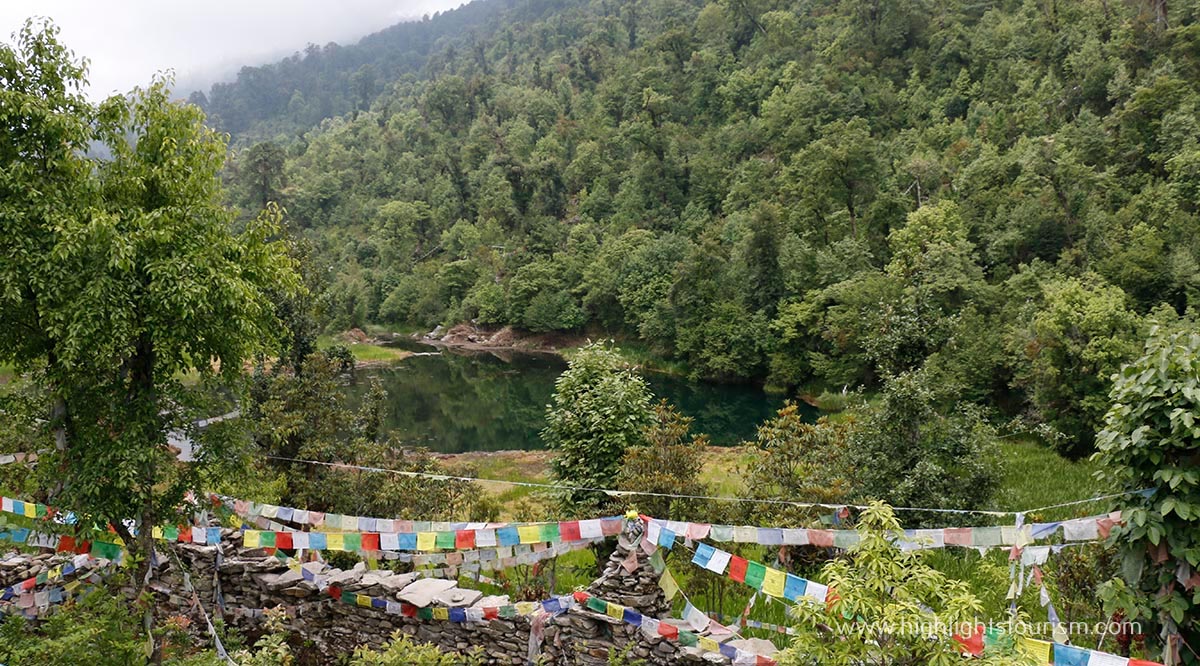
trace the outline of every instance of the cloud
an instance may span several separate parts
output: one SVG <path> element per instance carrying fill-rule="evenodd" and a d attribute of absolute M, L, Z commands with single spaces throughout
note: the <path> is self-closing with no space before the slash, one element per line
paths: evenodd
<path fill-rule="evenodd" d="M 46 16 L 61 28 L 61 40 L 78 55 L 90 60 L 90 96 L 97 98 L 146 84 L 155 72 L 174 70 L 181 92 L 185 88 L 206 87 L 214 81 L 229 78 L 243 65 L 262 64 L 303 49 L 309 43 L 324 44 L 333 41 L 345 44 L 400 21 L 459 6 L 464 0 L 237 0 L 207 0 L 203 3 L 179 0 L 5 0 L 0 3 L 0 33 L 6 42 L 29 16 Z"/>

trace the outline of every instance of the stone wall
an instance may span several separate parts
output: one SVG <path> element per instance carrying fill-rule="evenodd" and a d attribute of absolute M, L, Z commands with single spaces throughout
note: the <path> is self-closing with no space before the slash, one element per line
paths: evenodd
<path fill-rule="evenodd" d="M 174 544 L 172 554 L 164 557 L 151 584 L 164 614 L 190 616 L 201 637 L 205 626 L 200 609 L 192 603 L 180 564 L 186 569 L 199 602 L 211 615 L 255 634 L 262 629 L 262 609 L 283 607 L 288 628 L 302 637 L 324 658 L 350 653 L 360 645 L 379 647 L 397 630 L 447 651 L 479 650 L 488 664 L 527 664 L 531 656 L 544 664 L 571 666 L 604 666 L 614 649 L 657 666 L 672 664 L 729 664 L 727 659 L 656 636 L 647 636 L 636 627 L 576 605 L 557 615 L 543 613 L 473 622 L 419 619 L 380 609 L 351 605 L 332 598 L 313 581 L 262 550 L 244 550 L 235 545 L 233 531 L 225 530 L 220 546 Z M 508 597 L 485 597 L 480 591 L 458 587 L 458 582 L 356 567 L 345 571 L 312 561 L 304 566 L 309 572 L 344 591 L 424 607 L 481 608 L 508 605 Z M 590 594 L 668 622 L 669 607 L 646 554 L 636 544 L 637 535 L 622 535 L 601 576 L 586 589 Z M 0 557 L 0 587 L 10 586 L 71 559 L 44 554 Z M 742 649 L 764 653 L 772 651 L 767 641 L 730 641 Z"/>

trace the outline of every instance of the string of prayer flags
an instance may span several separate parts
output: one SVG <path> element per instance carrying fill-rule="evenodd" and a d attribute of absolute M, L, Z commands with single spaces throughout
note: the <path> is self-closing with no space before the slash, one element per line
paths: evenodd
<path fill-rule="evenodd" d="M 736 664 L 744 664 L 758 666 L 775 666 L 776 662 L 768 657 L 747 652 L 725 643 L 720 643 L 710 637 L 700 635 L 700 631 L 682 628 L 669 621 L 657 619 L 643 615 L 634 609 L 609 602 L 582 591 L 578 591 L 573 594 L 575 604 L 594 612 L 619 620 L 631 626 L 637 627 L 649 638 L 661 637 L 676 642 L 685 647 L 695 647 L 706 652 L 721 654 Z M 684 615 L 684 622 L 689 627 L 710 626 L 711 620 L 688 602 Z"/>
<path fill-rule="evenodd" d="M 243 548 L 267 548 L 324 550 L 354 552 L 404 551 L 435 554 L 439 551 L 455 551 L 442 556 L 464 557 L 466 553 L 485 551 L 484 544 L 500 544 L 499 548 L 513 549 L 518 548 L 541 550 L 560 544 L 575 545 L 591 545 L 597 538 L 563 541 L 556 523 L 553 530 L 536 527 L 532 531 L 511 539 L 505 528 L 496 531 L 498 539 L 479 539 L 477 532 L 426 532 L 414 533 L 302 532 L 281 532 L 258 530 L 244 530 L 242 534 Z"/>
<path fill-rule="evenodd" d="M 1004 526 L 958 527 L 906 530 L 898 545 L 905 550 L 936 549 L 952 546 L 976 548 L 1016 547 L 1023 548 L 1036 540 L 1053 538 L 1061 530 L 1065 542 L 1081 542 L 1107 538 L 1112 528 L 1121 522 L 1121 512 L 1055 522 Z M 856 530 L 790 528 L 715 525 L 663 520 L 641 515 L 646 524 L 646 540 L 660 547 L 671 548 L 675 539 L 681 537 L 695 541 L 708 538 L 714 541 L 754 544 L 770 546 L 805 545 L 843 549 L 849 549 L 859 542 L 860 536 Z"/>
<path fill-rule="evenodd" d="M 697 545 L 691 562 L 700 567 L 718 574 L 724 574 L 728 564 L 728 578 L 737 582 L 742 583 L 774 598 L 795 601 L 807 599 L 824 604 L 829 590 L 825 585 L 793 575 L 758 562 L 753 562 L 703 543 Z"/>

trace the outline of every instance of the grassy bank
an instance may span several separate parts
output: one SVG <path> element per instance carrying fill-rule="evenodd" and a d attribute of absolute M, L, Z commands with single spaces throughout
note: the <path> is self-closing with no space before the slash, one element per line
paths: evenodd
<path fill-rule="evenodd" d="M 323 335 L 318 337 L 317 344 L 319 348 L 324 348 L 338 344 L 345 344 L 358 363 L 384 363 L 398 361 L 411 356 L 412 352 L 397 348 L 368 343 L 343 343 L 334 336 Z"/>
<path fill-rule="evenodd" d="M 987 509 L 1017 511 L 1088 498 L 1105 492 L 1093 476 L 1097 465 L 1087 460 L 1071 462 L 1031 438 L 1007 438 L 1000 441 L 1001 456 L 1004 465 L 996 498 Z M 504 451 L 500 452 L 477 452 L 446 456 L 443 463 L 447 468 L 459 472 L 470 472 L 481 477 L 506 481 L 545 483 L 551 481 L 549 464 L 553 453 L 547 451 Z M 713 447 L 706 449 L 700 477 L 714 496 L 739 496 L 745 488 L 741 470 L 746 457 L 757 454 L 751 447 Z M 498 484 L 483 484 L 483 489 L 499 503 L 506 519 L 534 508 L 526 505 L 540 501 L 537 489 Z M 1057 519 L 1100 512 L 1106 508 L 1102 505 L 1085 505 L 1044 512 L 1028 519 Z"/>

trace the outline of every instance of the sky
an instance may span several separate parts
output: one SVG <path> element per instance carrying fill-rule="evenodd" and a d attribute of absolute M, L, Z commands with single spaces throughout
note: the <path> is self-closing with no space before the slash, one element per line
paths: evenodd
<path fill-rule="evenodd" d="M 465 0 L 0 0 L 0 40 L 8 43 L 27 17 L 46 16 L 60 26 L 60 40 L 78 56 L 89 58 L 90 97 L 98 99 L 148 83 L 153 73 L 173 69 L 181 95 L 198 88 L 206 89 L 215 81 L 231 79 L 239 67 L 273 61 L 303 49 L 309 43 L 323 45 L 331 41 L 346 44 L 400 21 L 460 6 Z"/>

